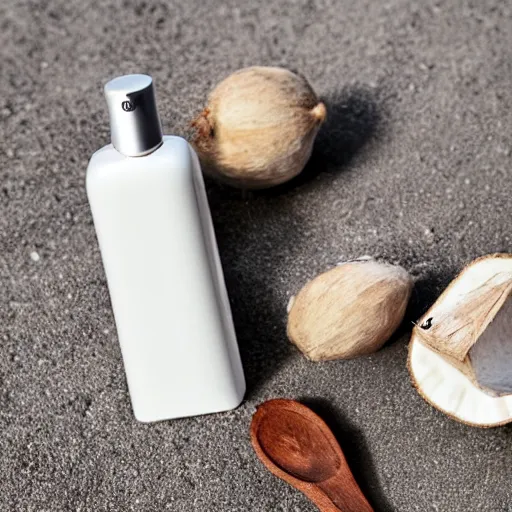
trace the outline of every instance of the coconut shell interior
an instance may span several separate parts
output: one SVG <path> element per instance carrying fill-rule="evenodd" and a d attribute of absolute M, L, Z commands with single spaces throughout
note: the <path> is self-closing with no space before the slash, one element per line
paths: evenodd
<path fill-rule="evenodd" d="M 510 295 L 493 320 L 487 327 L 470 350 L 469 355 L 476 380 L 480 386 L 490 389 L 500 394 L 512 393 L 512 298 Z"/>

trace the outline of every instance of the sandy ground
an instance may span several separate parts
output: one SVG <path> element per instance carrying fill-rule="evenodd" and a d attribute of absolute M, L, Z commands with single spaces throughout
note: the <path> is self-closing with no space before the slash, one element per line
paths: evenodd
<path fill-rule="evenodd" d="M 305 0 L 273 2 L 159 2 L 55 0 L 0 2 L 0 511 L 314 511 L 303 496 L 266 472 L 249 447 L 248 429 L 256 404 L 273 397 L 301 398 L 313 406 L 333 427 L 361 486 L 378 511 L 511 512 L 512 508 L 512 426 L 485 431 L 458 424 L 428 406 L 411 387 L 406 368 L 408 327 L 431 303 L 463 264 L 484 253 L 511 251 L 512 2 L 500 1 L 361 1 Z M 232 71 L 251 64 L 283 65 L 303 72 L 328 104 L 329 117 L 304 176 L 290 185 L 247 197 L 232 189 L 207 182 L 248 383 L 247 400 L 234 412 L 149 425 L 138 424 L 132 416 L 105 279 L 83 184 L 89 155 L 110 141 L 102 86 L 109 78 L 129 72 L 147 72 L 155 77 L 165 133 L 182 134 L 214 84 Z M 358 360 L 320 364 L 308 362 L 285 340 L 286 303 L 308 278 L 340 261 L 366 254 L 400 263 L 418 280 L 405 328 L 381 352 Z"/>

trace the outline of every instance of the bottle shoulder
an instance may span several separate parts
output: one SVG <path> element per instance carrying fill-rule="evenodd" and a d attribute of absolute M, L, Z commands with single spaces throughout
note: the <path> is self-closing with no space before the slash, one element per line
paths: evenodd
<path fill-rule="evenodd" d="M 148 168 L 177 168 L 181 169 L 190 167 L 191 157 L 193 150 L 185 139 L 177 136 L 164 136 L 162 145 L 153 152 L 145 156 L 133 157 L 128 157 L 123 155 L 114 148 L 112 144 L 107 145 L 95 152 L 90 159 L 87 170 L 87 179 L 101 170 L 102 172 L 107 168 L 111 170 L 117 169 L 136 170 L 141 169 L 148 170 Z"/>

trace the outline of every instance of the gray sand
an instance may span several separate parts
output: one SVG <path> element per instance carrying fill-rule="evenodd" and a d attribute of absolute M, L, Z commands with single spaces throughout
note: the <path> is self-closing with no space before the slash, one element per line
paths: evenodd
<path fill-rule="evenodd" d="M 406 368 L 408 330 L 463 264 L 484 253 L 512 250 L 511 235 L 512 3 L 503 1 L 362 1 L 307 0 L 274 2 L 160 2 L 52 0 L 3 0 L 0 5 L 0 422 L 0 511 L 314 511 L 303 496 L 265 471 L 251 450 L 247 431 L 256 404 L 273 397 L 303 398 L 332 425 L 361 486 L 378 511 L 512 512 L 512 426 L 483 431 L 459 424 L 429 407 L 411 387 Z M 247 400 L 235 412 L 150 425 L 138 424 L 132 417 L 106 284 L 84 188 L 85 167 L 92 152 L 108 142 L 109 132 L 101 87 L 110 77 L 131 72 L 147 72 L 155 77 L 165 132 L 185 135 L 187 122 L 200 110 L 209 89 L 230 72 L 249 64 L 281 64 L 304 73 L 328 104 L 329 117 L 304 176 L 288 186 L 248 196 L 208 181 L 208 190 L 248 382 Z M 419 280 L 404 329 L 382 351 L 359 360 L 318 364 L 307 362 L 285 339 L 286 303 L 307 279 L 341 261 L 366 254 L 402 264 Z"/>

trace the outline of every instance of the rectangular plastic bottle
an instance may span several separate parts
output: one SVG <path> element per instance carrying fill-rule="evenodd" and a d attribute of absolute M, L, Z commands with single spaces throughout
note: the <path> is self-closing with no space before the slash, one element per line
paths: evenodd
<path fill-rule="evenodd" d="M 96 152 L 91 158 L 87 172 L 87 192 L 108 283 L 134 414 L 139 421 L 146 422 L 218 412 L 237 407 L 243 399 L 245 382 L 214 232 L 199 162 L 194 151 L 183 138 L 162 135 L 156 106 L 152 79 L 145 75 L 128 75 L 112 80 L 105 87 L 112 129 L 112 143 Z"/>

